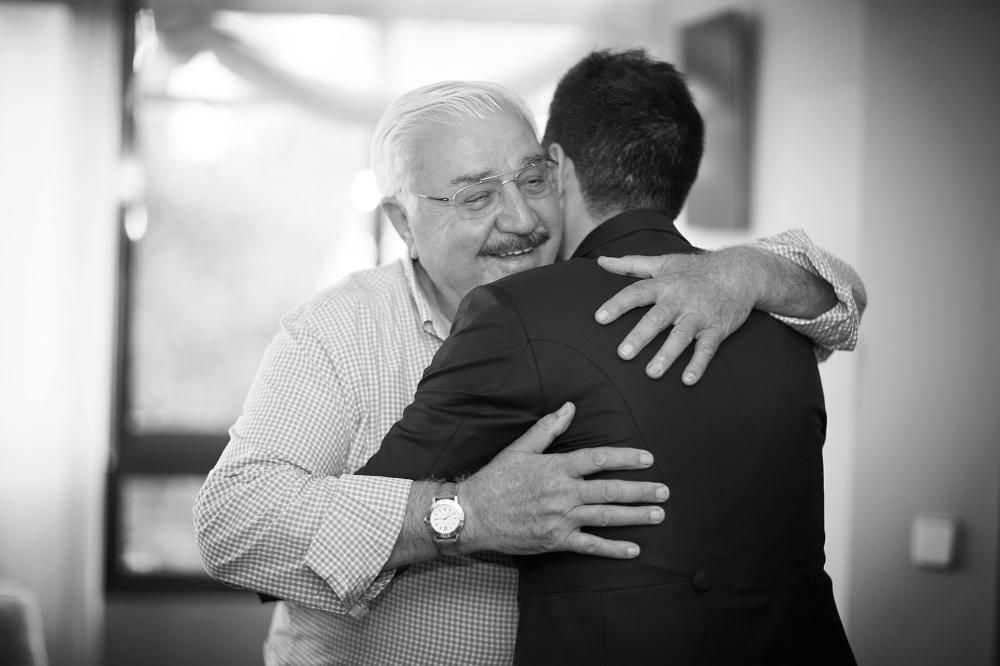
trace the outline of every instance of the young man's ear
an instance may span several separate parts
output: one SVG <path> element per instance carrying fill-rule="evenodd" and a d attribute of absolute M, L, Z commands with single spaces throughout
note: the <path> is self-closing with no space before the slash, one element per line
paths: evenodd
<path fill-rule="evenodd" d="M 549 156 L 560 164 L 556 168 L 556 186 L 561 201 L 566 205 L 566 194 L 574 190 L 578 190 L 580 186 L 576 179 L 576 166 L 571 159 L 557 142 L 549 144 Z"/>
<path fill-rule="evenodd" d="M 560 144 L 554 142 L 550 144 L 548 149 L 549 157 L 558 163 L 555 169 L 555 179 L 559 196 L 563 197 L 567 188 L 568 179 L 574 171 L 574 167 L 572 161 L 565 153 Z"/>
<path fill-rule="evenodd" d="M 410 258 L 414 260 L 418 259 L 416 247 L 410 227 L 406 210 L 402 203 L 394 197 L 384 197 L 380 203 L 382 211 L 386 214 L 396 231 L 405 243 L 407 247 Z"/>

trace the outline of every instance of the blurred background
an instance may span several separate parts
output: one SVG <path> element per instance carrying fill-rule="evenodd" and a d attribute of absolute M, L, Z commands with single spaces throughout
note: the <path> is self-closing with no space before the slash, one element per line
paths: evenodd
<path fill-rule="evenodd" d="M 686 70 L 708 122 L 708 153 L 699 184 L 678 226 L 698 245 L 714 248 L 797 227 L 859 270 L 871 296 L 857 351 L 837 354 L 822 366 L 829 416 L 826 465 L 828 571 L 854 648 L 862 664 L 998 664 L 998 539 L 1000 528 L 1000 170 L 1000 4 L 992 0 L 509 0 L 503 3 L 387 0 L 269 0 L 0 2 L 0 616 L 26 599 L 35 652 L 55 666 L 258 664 L 271 610 L 250 593 L 227 590 L 202 575 L 190 525 L 193 496 L 226 442 L 260 357 L 284 312 L 349 272 L 398 258 L 401 244 L 377 211 L 367 153 L 371 130 L 389 99 L 418 85 L 448 78 L 497 80 L 523 95 L 544 127 L 547 104 L 559 75 L 593 47 L 642 47 Z"/>

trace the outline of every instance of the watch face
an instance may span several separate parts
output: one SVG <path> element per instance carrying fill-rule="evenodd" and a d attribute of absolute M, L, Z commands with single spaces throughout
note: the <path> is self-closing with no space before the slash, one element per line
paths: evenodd
<path fill-rule="evenodd" d="M 429 521 L 431 528 L 440 535 L 448 535 L 455 532 L 461 525 L 464 519 L 464 514 L 459 506 L 454 501 L 448 500 L 442 500 L 436 504 L 430 514 Z"/>

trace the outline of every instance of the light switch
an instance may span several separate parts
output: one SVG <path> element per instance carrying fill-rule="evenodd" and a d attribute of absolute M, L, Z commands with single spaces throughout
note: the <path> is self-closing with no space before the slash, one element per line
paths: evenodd
<path fill-rule="evenodd" d="M 911 533 L 911 562 L 915 567 L 933 569 L 949 569 L 954 566 L 958 524 L 957 520 L 952 515 L 941 513 L 919 513 L 914 517 Z"/>

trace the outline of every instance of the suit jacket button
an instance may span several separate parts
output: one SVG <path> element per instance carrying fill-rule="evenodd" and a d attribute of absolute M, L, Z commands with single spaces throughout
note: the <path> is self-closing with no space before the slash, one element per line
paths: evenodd
<path fill-rule="evenodd" d="M 700 571 L 695 573 L 692 579 L 692 584 L 695 590 L 702 592 L 708 591 L 711 587 L 711 577 L 709 573 L 702 571 Z"/>

